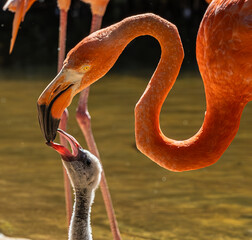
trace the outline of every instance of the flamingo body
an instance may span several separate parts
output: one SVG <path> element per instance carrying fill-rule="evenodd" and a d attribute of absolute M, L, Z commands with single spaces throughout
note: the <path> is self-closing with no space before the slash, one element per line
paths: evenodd
<path fill-rule="evenodd" d="M 251 52 L 252 54 L 252 1 L 247 0 L 219 0 L 210 5 L 201 23 L 197 39 L 197 46 L 196 51 L 198 64 L 204 83 L 206 90 L 206 94 L 213 94 L 222 98 L 231 99 L 242 104 L 246 103 L 251 100 L 252 94 L 252 81 L 251 77 L 252 67 L 251 63 L 252 59 Z M 216 7 L 216 2 L 218 2 L 218 7 Z"/>
<path fill-rule="evenodd" d="M 164 136 L 159 125 L 159 117 L 162 105 L 166 97 L 173 85 L 178 75 L 183 58 L 183 49 L 177 29 L 173 24 L 153 14 L 144 14 L 131 17 L 109 27 L 94 33 L 84 39 L 69 52 L 59 75 L 51 82 L 38 99 L 39 116 L 41 127 L 48 142 L 56 137 L 56 127 L 64 108 L 70 104 L 73 97 L 80 91 L 99 79 L 108 72 L 128 43 L 138 36 L 149 35 L 157 39 L 161 47 L 161 57 L 158 65 L 146 89 L 135 108 L 135 128 L 136 142 L 138 149 L 155 162 L 164 168 L 174 171 L 184 171 L 202 168 L 210 165 L 216 162 L 228 147 L 238 131 L 241 115 L 246 103 L 251 100 L 252 89 L 252 50 L 251 46 L 252 34 L 252 20 L 251 16 L 252 0 L 214 0 L 209 6 L 203 18 L 198 33 L 196 50 L 199 67 L 205 86 L 207 108 L 204 121 L 198 132 L 192 137 L 183 141 L 174 140 Z"/>

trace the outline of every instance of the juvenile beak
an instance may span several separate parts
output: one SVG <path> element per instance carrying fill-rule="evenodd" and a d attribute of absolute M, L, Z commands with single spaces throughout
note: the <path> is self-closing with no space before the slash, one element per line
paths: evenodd
<path fill-rule="evenodd" d="M 71 102 L 73 97 L 78 91 L 82 76 L 71 74 L 71 71 L 62 69 L 52 82 L 45 89 L 40 96 L 37 102 L 38 113 L 39 123 L 42 131 L 47 141 L 52 141 L 55 139 L 57 130 L 60 120 L 62 114 L 65 108 L 69 106 Z"/>
<path fill-rule="evenodd" d="M 65 147 L 59 144 L 52 142 L 47 142 L 47 145 L 51 147 L 57 151 L 61 156 L 63 160 L 70 162 L 75 160 L 79 153 L 80 149 L 82 149 L 80 145 L 74 137 L 60 129 L 56 130 L 68 141 L 71 147 L 72 151 L 72 153 Z"/>

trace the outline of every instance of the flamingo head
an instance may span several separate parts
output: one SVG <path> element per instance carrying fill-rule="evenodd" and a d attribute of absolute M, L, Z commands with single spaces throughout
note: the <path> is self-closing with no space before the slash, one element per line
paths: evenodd
<path fill-rule="evenodd" d="M 74 137 L 73 137 L 67 133 L 60 129 L 58 131 L 69 143 L 72 149 L 72 153 L 65 147 L 59 144 L 52 142 L 47 142 L 47 145 L 51 147 L 57 151 L 61 155 L 63 162 L 64 166 L 66 169 L 72 184 L 75 189 L 82 189 L 87 188 L 96 189 L 99 185 L 102 168 L 100 163 L 98 159 L 92 154 L 88 151 L 83 149 Z"/>
<path fill-rule="evenodd" d="M 55 139 L 60 119 L 64 109 L 70 105 L 73 98 L 76 94 L 96 81 L 106 74 L 113 65 L 121 53 L 118 49 L 122 45 L 123 41 L 117 41 L 112 45 L 109 40 L 113 34 L 109 28 L 107 28 L 96 32 L 85 38 L 69 52 L 64 62 L 63 67 L 56 77 L 53 80 L 45 89 L 40 96 L 37 102 L 39 119 L 41 128 L 47 141 L 52 141 Z"/>

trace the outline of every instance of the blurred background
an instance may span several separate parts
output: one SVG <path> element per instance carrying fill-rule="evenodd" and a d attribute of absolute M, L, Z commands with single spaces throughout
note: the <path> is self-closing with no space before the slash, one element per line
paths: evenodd
<path fill-rule="evenodd" d="M 189 172 L 175 173 L 163 169 L 142 154 L 136 149 L 134 133 L 134 107 L 144 90 L 158 62 L 160 55 L 160 48 L 156 40 L 148 36 L 140 37 L 129 44 L 115 65 L 105 77 L 92 85 L 89 100 L 89 110 L 92 117 L 92 127 L 109 185 L 119 226 L 123 239 L 130 240 L 152 239 L 159 240 L 252 240 L 252 234 L 252 150 L 251 145 L 252 133 L 251 129 L 252 113 L 251 103 L 245 108 L 241 121 L 240 130 L 231 145 L 217 163 L 207 168 Z M 57 69 L 57 60 L 59 13 L 55 0 L 41 0 L 34 3 L 21 24 L 12 54 L 8 55 L 12 28 L 13 13 L 0 10 L 0 232 L 10 236 L 26 237 L 35 240 L 58 240 L 67 239 L 67 227 L 65 213 L 62 166 L 59 155 L 46 146 L 38 124 L 36 104 L 37 98 L 50 81 L 55 77 Z M 179 76 L 162 109 L 160 119 L 161 129 L 166 136 L 179 140 L 187 139 L 196 133 L 201 126 L 206 108 L 205 103 L 204 87 L 198 69 L 195 56 L 195 46 L 198 27 L 208 4 L 202 0 L 110 0 L 101 26 L 105 27 L 131 15 L 148 12 L 152 12 L 159 15 L 175 24 L 179 31 L 185 51 L 185 56 Z M 90 29 L 91 17 L 90 7 L 79 0 L 73 0 L 68 16 L 67 43 L 67 51 L 73 47 L 84 37 L 88 35 Z M 92 212 L 93 236 L 95 240 L 108 240 L 112 238 L 100 190 L 97 190 Z M 75 113 L 78 97 L 77 95 L 69 108 L 70 116 L 67 130 L 86 148 L 86 144 L 75 120 Z M 0 0 L 0 9 L 6 1 Z"/>
<path fill-rule="evenodd" d="M 25 21 L 21 24 L 13 53 L 9 56 L 9 44 L 11 36 L 13 13 L 1 11 L 0 18 L 0 68 L 4 69 L 13 68 L 23 69 L 45 66 L 55 67 L 57 62 L 58 31 L 59 21 L 59 13 L 56 1 L 48 0 L 38 0 L 32 7 L 25 17 Z M 185 59 L 183 69 L 196 69 L 195 48 L 196 37 L 199 25 L 208 3 L 203 0 L 182 0 L 178 1 L 174 0 L 111 0 L 108 5 L 105 15 L 103 19 L 102 27 L 108 26 L 121 20 L 126 17 L 137 14 L 151 12 L 159 15 L 175 24 L 179 30 L 180 35 L 185 49 Z M 128 45 L 127 53 L 121 56 L 117 69 L 123 69 L 146 68 L 154 65 L 159 58 L 160 49 L 158 43 L 152 37 L 142 37 Z M 84 36 L 89 35 L 91 19 L 91 13 L 89 5 L 84 3 L 79 0 L 72 0 L 71 7 L 68 16 L 67 45 L 67 51 L 74 47 Z M 1 0 L 1 9 L 5 2 Z"/>

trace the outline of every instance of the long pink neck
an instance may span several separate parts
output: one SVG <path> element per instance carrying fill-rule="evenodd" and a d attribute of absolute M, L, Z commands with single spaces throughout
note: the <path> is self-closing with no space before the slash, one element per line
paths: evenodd
<path fill-rule="evenodd" d="M 221 96 L 214 96 L 206 92 L 207 104 L 207 110 L 204 122 L 197 134 L 189 139 L 184 141 L 177 141 L 170 139 L 163 135 L 160 129 L 159 118 L 160 113 L 163 103 L 174 83 L 178 75 L 183 58 L 183 50 L 179 35 L 174 25 L 158 17 L 148 14 L 145 19 L 136 18 L 127 24 L 121 23 L 121 25 L 115 33 L 115 38 L 121 45 L 118 55 L 131 40 L 142 35 L 151 35 L 159 41 L 162 53 L 159 64 L 144 93 L 137 104 L 135 110 L 135 127 L 136 143 L 139 150 L 159 165 L 167 169 L 174 171 L 184 171 L 202 168 L 210 165 L 216 162 L 221 156 L 233 139 L 238 130 L 240 119 L 244 105 L 239 105 L 235 102 L 221 98 Z"/>
<path fill-rule="evenodd" d="M 206 89 L 207 110 L 204 122 L 201 128 L 194 136 L 187 140 L 183 141 L 176 141 L 168 138 L 163 135 L 160 129 L 159 118 L 161 108 L 179 73 L 184 54 L 182 44 L 177 30 L 175 26 L 169 22 L 153 14 L 145 14 L 128 18 L 120 22 L 105 29 L 98 31 L 91 35 L 73 49 L 72 53 L 79 53 L 77 60 L 86 54 L 87 49 L 81 50 L 81 47 L 88 43 L 89 48 L 97 50 L 100 57 L 96 57 L 96 65 L 101 67 L 90 80 L 85 79 L 82 88 L 86 87 L 104 75 L 113 65 L 125 47 L 134 39 L 139 36 L 148 35 L 152 36 L 157 39 L 161 47 L 161 57 L 158 65 L 144 93 L 137 104 L 135 110 L 135 128 L 136 142 L 138 149 L 156 163 L 165 168 L 174 171 L 184 171 L 202 168 L 210 165 L 216 162 L 230 144 L 238 130 L 240 118 L 245 104 L 239 104 L 231 99 L 227 93 L 224 97 L 221 92 L 223 88 L 219 87 L 215 92 L 212 84 L 205 84 L 211 80 L 207 72 L 202 70 L 202 74 Z M 218 79 L 215 79 L 215 83 L 218 83 Z M 91 53 L 92 59 L 94 53 Z M 69 57 L 71 57 L 71 51 Z"/>
<path fill-rule="evenodd" d="M 158 120 L 153 116 L 159 115 L 158 104 L 152 99 L 151 101 L 151 95 L 147 90 L 147 95 L 144 102 L 142 98 L 138 103 L 135 110 L 136 128 L 136 140 L 138 149 L 155 162 L 165 168 L 174 171 L 184 171 L 197 169 L 209 166 L 218 160 L 230 144 L 237 132 L 243 107 L 232 105 L 232 103 L 227 103 L 223 105 L 218 103 L 214 106 L 208 105 L 203 125 L 200 129 L 194 136 L 187 140 L 181 141 L 176 141 L 168 138 L 163 135 L 160 129 Z M 148 119 L 148 123 L 145 124 L 146 119 Z M 152 107 L 149 107 L 150 103 Z"/>

